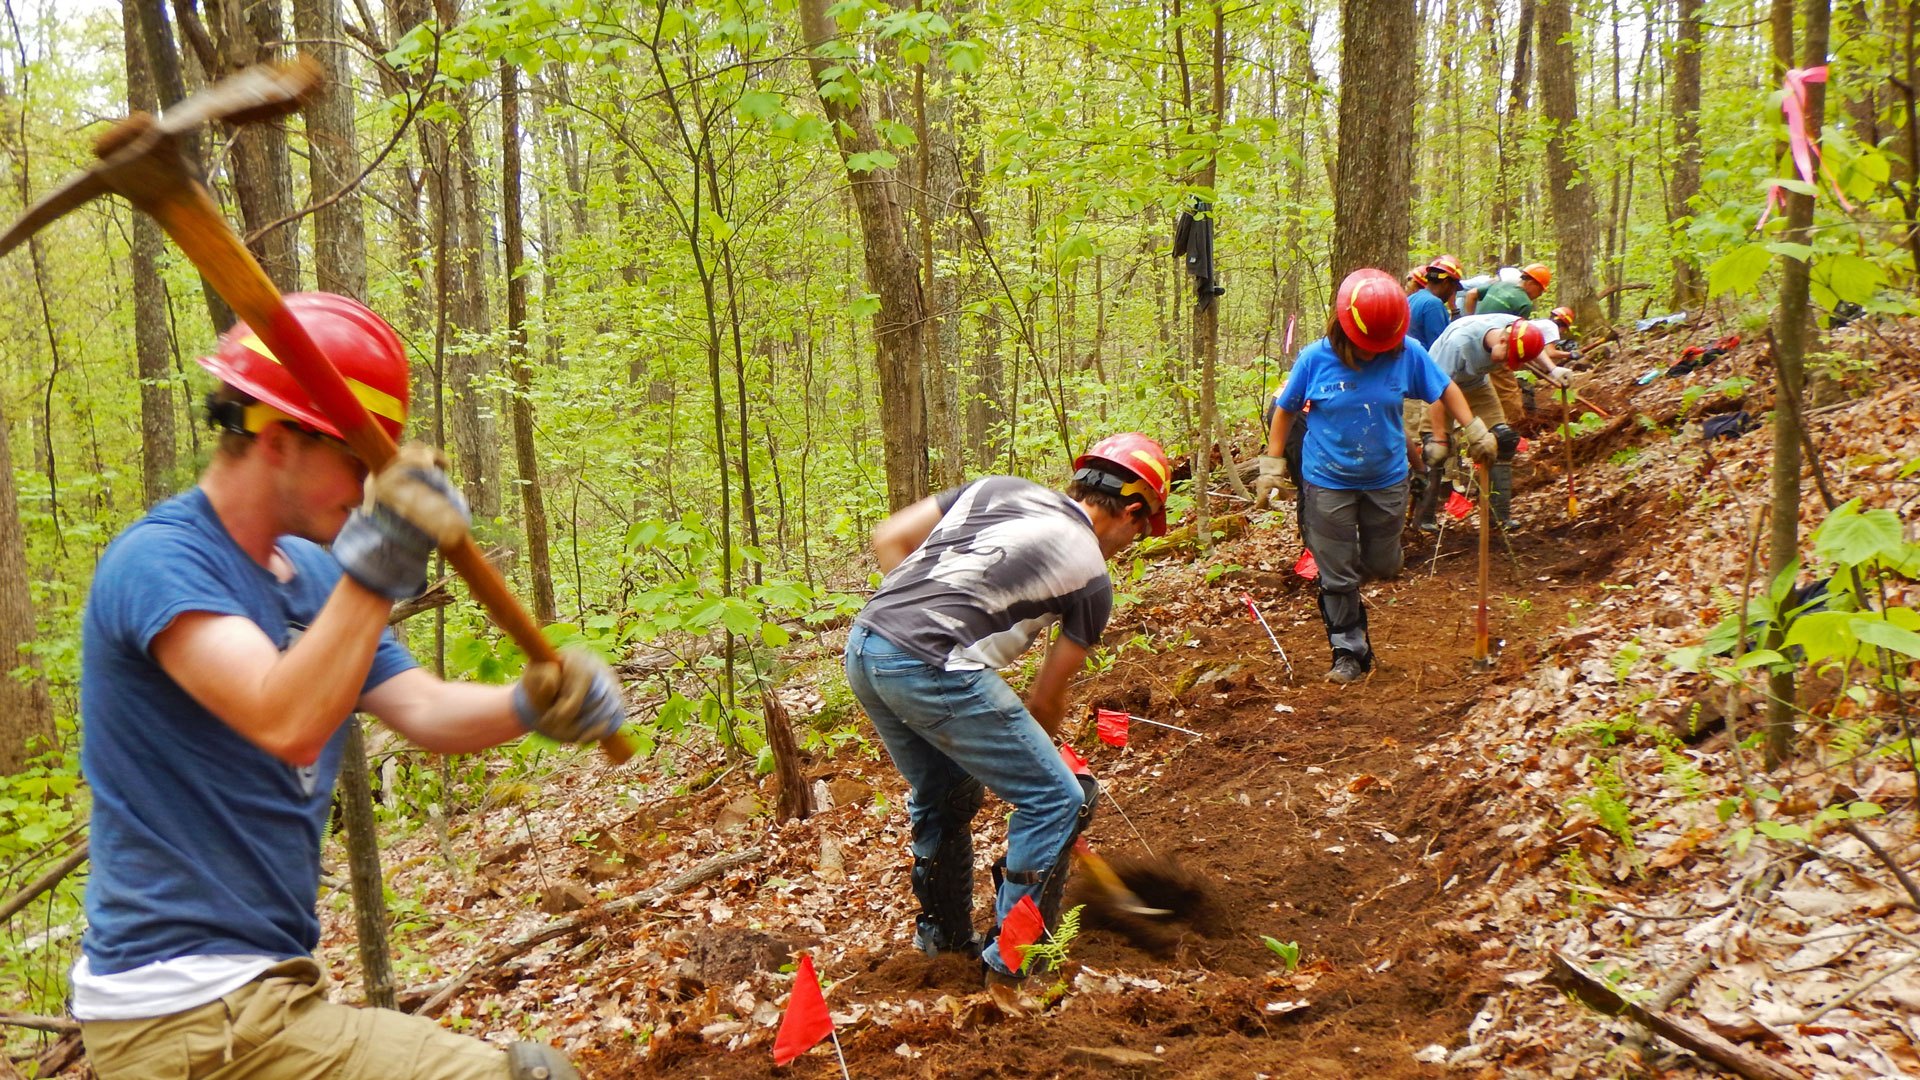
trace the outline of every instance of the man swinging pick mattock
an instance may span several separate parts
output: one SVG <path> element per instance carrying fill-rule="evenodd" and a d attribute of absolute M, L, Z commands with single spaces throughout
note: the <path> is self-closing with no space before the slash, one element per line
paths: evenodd
<path fill-rule="evenodd" d="M 1073 843 L 1091 818 L 1097 789 L 1091 777 L 1077 779 L 1051 743 L 1065 715 L 1067 687 L 1106 627 L 1113 599 L 1106 561 L 1144 534 L 1164 535 L 1170 467 L 1162 447 L 1142 434 L 1130 433 L 1104 438 L 1079 459 L 1064 495 L 1013 477 L 989 477 L 911 504 L 877 526 L 872 544 L 886 578 L 855 622 L 844 656 L 849 685 L 911 789 L 912 887 L 920 906 L 913 940 L 924 952 L 980 954 L 990 983 L 1015 980 L 995 941 L 1001 922 L 1023 897 L 1033 896 L 1049 931 L 1056 925 Z M 983 941 L 973 930 L 973 818 L 982 805 L 984 786 L 1012 806 L 1006 858 L 996 866 L 995 930 Z M 1055 620 L 1061 628 L 1022 701 L 995 671 L 1011 663 Z"/>
<path fill-rule="evenodd" d="M 352 711 L 365 710 L 428 751 L 475 752 L 534 731 L 567 742 L 593 741 L 617 732 L 625 716 L 619 685 L 604 662 L 587 650 L 563 650 L 560 664 L 534 665 L 514 687 L 444 682 L 421 670 L 385 627 L 392 603 L 421 593 L 434 545 L 464 536 L 468 513 L 431 449 L 413 443 L 373 478 L 297 384 L 245 326 L 234 327 L 202 363 L 224 383 L 208 400 L 209 421 L 221 431 L 218 448 L 196 487 L 158 506 L 111 543 L 98 565 L 83 621 L 82 766 L 93 790 L 92 873 L 86 891 L 87 928 L 73 973 L 73 1008 L 94 1073 L 104 1080 L 388 1080 L 494 1080 L 578 1077 L 560 1053 L 526 1042 L 505 1052 L 416 1016 L 329 1004 L 315 959 L 320 846 Z M 287 296 L 287 306 L 390 435 L 400 434 L 410 381 L 403 345 L 389 326 L 359 302 L 326 293 Z"/>

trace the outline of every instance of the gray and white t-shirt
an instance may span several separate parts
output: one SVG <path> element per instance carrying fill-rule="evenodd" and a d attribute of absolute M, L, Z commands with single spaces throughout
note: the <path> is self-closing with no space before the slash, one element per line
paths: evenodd
<path fill-rule="evenodd" d="M 1112 587 L 1104 557 L 1085 511 L 1064 495 L 1018 477 L 989 477 L 938 495 L 943 516 L 922 545 L 889 574 L 856 620 L 906 651 L 948 671 L 1000 668 L 1012 662 L 1057 619 L 1066 638 L 1089 649 L 1098 642 L 1112 610 Z"/>
<path fill-rule="evenodd" d="M 1489 331 L 1504 327 L 1519 320 L 1518 316 L 1505 313 L 1487 313 L 1463 316 L 1453 321 L 1428 350 L 1434 361 L 1445 374 L 1464 389 L 1477 388 L 1485 383 L 1495 363 L 1484 339 Z"/>

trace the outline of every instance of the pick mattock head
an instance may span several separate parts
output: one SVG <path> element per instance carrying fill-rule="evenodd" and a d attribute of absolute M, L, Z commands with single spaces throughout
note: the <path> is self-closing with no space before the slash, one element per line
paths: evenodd
<path fill-rule="evenodd" d="M 90 200 L 104 194 L 121 194 L 141 210 L 151 213 L 155 204 L 177 197 L 200 182 L 183 154 L 180 137 L 215 121 L 231 124 L 251 123 L 282 116 L 297 110 L 316 95 L 324 83 L 322 68 L 304 56 L 289 63 L 258 65 L 244 70 L 183 101 L 157 119 L 145 113 L 135 113 L 95 140 L 99 164 L 74 176 L 32 206 L 0 238 L 0 256 L 7 253 L 50 222 Z"/>

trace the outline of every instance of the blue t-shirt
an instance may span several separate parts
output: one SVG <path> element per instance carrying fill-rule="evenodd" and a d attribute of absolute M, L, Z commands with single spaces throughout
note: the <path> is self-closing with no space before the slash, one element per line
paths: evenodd
<path fill-rule="evenodd" d="M 83 772 L 93 791 L 90 876 L 84 896 L 88 926 L 82 944 L 91 972 L 104 975 L 189 955 L 262 955 L 285 959 L 310 955 L 320 936 L 316 913 L 320 842 L 346 737 L 342 724 L 312 767 L 294 768 L 256 747 L 192 699 L 149 655 L 151 641 L 184 612 L 245 616 L 283 650 L 316 617 L 342 572 L 324 548 L 290 536 L 278 541 L 296 574 L 284 584 L 242 551 L 228 534 L 205 494 L 196 488 L 156 507 L 110 544 L 97 566 L 84 617 L 81 692 Z M 382 638 L 362 692 L 415 665 L 389 631 Z"/>
<path fill-rule="evenodd" d="M 1419 289 L 1409 297 L 1410 315 L 1408 336 L 1418 340 L 1421 345 L 1430 348 L 1447 326 L 1452 317 L 1443 301 L 1426 289 Z"/>
<path fill-rule="evenodd" d="M 1313 421 L 1306 435 L 1300 465 L 1304 480 L 1322 487 L 1346 490 L 1373 490 L 1390 487 L 1407 478 L 1409 471 L 1402 407 L 1405 397 L 1434 402 L 1450 383 L 1419 343 L 1408 338 L 1395 353 L 1379 355 L 1355 371 L 1342 363 L 1325 337 L 1303 349 L 1277 399 L 1281 408 L 1297 413 L 1310 402 Z"/>

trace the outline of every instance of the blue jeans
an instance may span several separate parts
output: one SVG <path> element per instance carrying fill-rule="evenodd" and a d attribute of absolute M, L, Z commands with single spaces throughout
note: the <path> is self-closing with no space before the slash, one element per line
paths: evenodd
<path fill-rule="evenodd" d="M 1040 893 L 1039 878 L 1064 857 L 1087 794 L 1042 728 L 998 674 L 989 670 L 948 671 L 922 660 L 862 625 L 854 626 L 844 653 L 848 683 L 910 789 L 909 808 L 915 858 L 932 858 L 951 822 L 942 821 L 941 809 L 953 787 L 971 777 L 1015 808 L 1008 825 L 1007 876 L 996 894 L 995 926 L 1023 897 Z M 996 941 L 981 954 L 988 965 L 1005 974 Z M 1012 877 L 1032 879 L 1019 884 Z"/>

